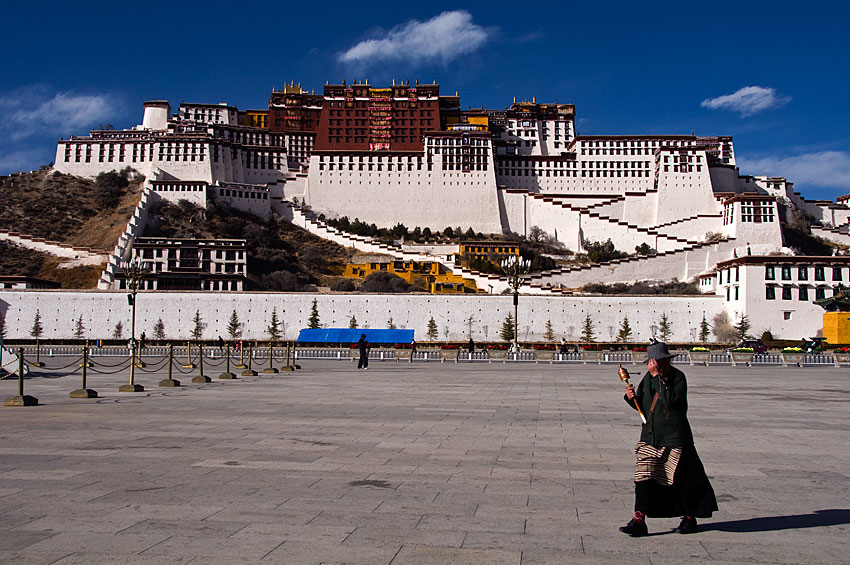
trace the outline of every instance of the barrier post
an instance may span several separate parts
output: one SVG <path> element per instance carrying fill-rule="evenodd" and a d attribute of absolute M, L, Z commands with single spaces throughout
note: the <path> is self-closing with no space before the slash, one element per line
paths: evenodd
<path fill-rule="evenodd" d="M 4 401 L 4 406 L 38 406 L 38 398 L 31 396 L 24 395 L 24 385 L 23 378 L 25 366 L 24 359 L 23 348 L 21 347 L 18 351 L 19 358 L 18 377 L 18 395 L 13 397 L 6 398 Z"/>
<path fill-rule="evenodd" d="M 32 365 L 40 368 L 45 366 L 44 362 L 40 362 L 40 341 L 37 337 L 36 340 L 36 357 L 35 361 Z"/>
<path fill-rule="evenodd" d="M 196 364 L 192 363 L 191 356 L 191 342 L 187 340 L 187 361 L 183 366 L 182 368 L 187 369 L 192 369 L 196 368 Z"/>
<path fill-rule="evenodd" d="M 270 340 L 269 349 L 269 367 L 263 370 L 264 373 L 271 374 L 275 374 L 279 372 L 276 368 L 273 367 L 273 346 Z"/>
<path fill-rule="evenodd" d="M 146 367 L 146 364 L 142 360 L 142 344 L 140 339 L 137 344 L 137 352 L 135 364 L 135 367 L 142 368 Z"/>
<path fill-rule="evenodd" d="M 257 376 L 257 372 L 252 369 L 253 346 L 249 346 L 250 348 L 248 355 L 248 364 L 246 369 L 242 371 L 241 376 Z M 244 343 L 243 348 L 244 350 Z"/>
<path fill-rule="evenodd" d="M 174 345 L 170 343 L 169 347 L 168 358 L 168 378 L 160 381 L 159 384 L 160 387 L 179 387 L 181 382 L 172 378 L 174 349 Z"/>
<path fill-rule="evenodd" d="M 236 369 L 248 369 L 244 362 L 244 342 L 240 341 L 239 344 L 239 350 L 240 356 L 239 363 L 233 366 Z"/>
<path fill-rule="evenodd" d="M 295 371 L 296 368 L 292 362 L 291 364 L 290 355 L 290 342 L 286 342 L 286 357 L 285 366 L 281 367 L 280 371 Z"/>
<path fill-rule="evenodd" d="M 226 354 L 226 371 L 220 374 L 218 378 L 221 379 L 228 380 L 237 379 L 237 376 L 231 372 L 230 367 L 230 343 L 227 342 L 225 356 Z"/>
<path fill-rule="evenodd" d="M 119 388 L 119 392 L 140 392 L 144 391 L 144 387 L 141 385 L 135 384 L 134 379 L 136 364 L 136 344 L 132 342 L 131 347 L 130 381 L 130 384 L 121 385 Z"/>
<path fill-rule="evenodd" d="M 198 354 L 197 358 L 199 370 L 199 375 L 192 378 L 192 383 L 207 383 L 211 382 L 211 378 L 204 375 L 203 360 L 203 346 L 199 342 L 198 347 Z"/>
<path fill-rule="evenodd" d="M 82 374 L 82 388 L 72 391 L 69 395 L 70 398 L 98 398 L 98 393 L 94 390 L 87 388 L 87 368 L 89 367 L 88 356 L 88 342 L 82 347 L 83 357 L 81 366 Z"/>

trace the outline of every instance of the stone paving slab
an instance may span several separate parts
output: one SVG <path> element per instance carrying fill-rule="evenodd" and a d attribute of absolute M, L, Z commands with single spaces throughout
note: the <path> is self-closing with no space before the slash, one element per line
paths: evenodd
<path fill-rule="evenodd" d="M 175 373 L 185 386 L 167 389 L 156 386 L 164 373 L 137 371 L 136 381 L 148 389 L 139 393 L 118 393 L 118 386 L 129 381 L 128 374 L 89 374 L 88 387 L 99 391 L 98 399 L 70 399 L 67 394 L 80 386 L 79 374 L 64 376 L 59 371 L 26 379 L 26 393 L 37 397 L 41 406 L 0 408 L 0 563 L 344 563 L 383 564 L 722 563 L 844 563 L 850 522 L 849 370 L 836 368 L 682 367 L 689 379 L 691 419 L 699 451 L 718 496 L 720 510 L 691 537 L 670 533 L 679 520 L 649 520 L 650 538 L 633 540 L 616 531 L 631 516 L 633 448 L 640 432 L 635 414 L 622 401 L 622 387 L 614 366 L 584 366 L 373 363 L 367 372 L 338 361 L 304 361 L 302 371 L 199 384 Z M 0 379 L 0 396 L 17 394 L 17 382 Z M 67 364 L 68 359 L 54 358 L 47 365 Z"/>

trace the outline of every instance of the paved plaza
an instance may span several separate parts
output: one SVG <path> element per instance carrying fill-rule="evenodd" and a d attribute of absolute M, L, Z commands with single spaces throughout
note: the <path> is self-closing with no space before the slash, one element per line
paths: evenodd
<path fill-rule="evenodd" d="M 635 540 L 616 531 L 632 516 L 633 447 L 639 436 L 639 417 L 624 404 L 616 365 L 482 364 L 372 362 L 367 372 L 346 361 L 304 361 L 298 372 L 218 380 L 219 369 L 210 368 L 211 384 L 192 384 L 185 374 L 180 388 L 157 387 L 161 374 L 139 373 L 136 380 L 147 389 L 139 393 L 118 393 L 128 374 L 89 374 L 88 386 L 101 394 L 97 399 L 70 399 L 67 393 L 80 387 L 80 376 L 36 375 L 26 380 L 26 393 L 39 398 L 39 407 L 0 407 L 0 563 L 319 563 L 405 564 L 705 563 L 848 563 L 850 511 L 849 368 L 682 367 L 690 382 L 690 415 L 698 449 L 717 494 L 720 510 L 693 536 L 670 533 L 678 519 L 648 520 L 651 536 Z M 0 380 L 0 396 L 17 395 L 15 379 Z"/>

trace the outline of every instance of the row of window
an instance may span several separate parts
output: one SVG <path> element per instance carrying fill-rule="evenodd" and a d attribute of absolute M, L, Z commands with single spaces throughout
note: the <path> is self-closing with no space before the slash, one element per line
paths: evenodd
<path fill-rule="evenodd" d="M 804 281 L 808 279 L 810 269 L 813 269 L 814 281 L 825 281 L 826 266 L 814 266 L 813 268 L 808 266 L 800 266 L 796 268 L 797 272 L 797 280 Z M 792 280 L 792 273 L 794 269 L 791 265 L 779 267 L 781 280 Z M 765 266 L 765 280 L 775 280 L 776 267 L 771 265 Z M 832 281 L 843 281 L 843 276 L 842 267 L 832 267 Z"/>
<path fill-rule="evenodd" d="M 822 286 L 812 287 L 805 285 L 798 286 L 798 301 L 810 301 L 810 289 L 814 287 L 814 300 L 821 300 L 826 298 L 826 291 L 829 287 Z M 768 285 L 765 289 L 765 298 L 768 300 L 776 300 L 776 289 L 781 287 L 781 296 L 782 300 L 792 300 L 792 286 L 785 286 L 779 287 L 772 285 Z M 837 293 L 837 289 L 833 288 L 833 296 Z"/>

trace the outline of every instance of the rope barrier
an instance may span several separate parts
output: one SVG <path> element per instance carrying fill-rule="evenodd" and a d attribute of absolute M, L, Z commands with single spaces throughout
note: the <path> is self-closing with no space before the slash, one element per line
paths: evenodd
<path fill-rule="evenodd" d="M 64 366 L 54 367 L 41 367 L 41 369 L 46 370 L 54 371 L 63 370 L 82 363 L 83 359 L 81 355 L 80 357 L 74 360 L 69 364 Z M 71 373 L 76 372 L 75 370 Z"/>
<path fill-rule="evenodd" d="M 108 375 L 117 374 L 130 367 L 131 362 L 128 360 L 125 366 L 120 367 L 118 370 L 114 371 L 99 371 L 93 368 L 90 369 L 92 372 L 100 374 Z"/>
<path fill-rule="evenodd" d="M 158 366 L 152 366 L 148 367 L 140 368 L 139 369 L 144 372 L 150 373 L 158 371 L 164 367 L 165 367 L 168 362 L 168 358 L 165 358 L 160 361 Z"/>
<path fill-rule="evenodd" d="M 177 369 L 178 373 L 186 375 L 191 373 L 195 370 L 191 368 L 190 368 L 186 370 L 183 370 L 181 364 L 176 360 L 172 361 L 173 367 Z"/>

